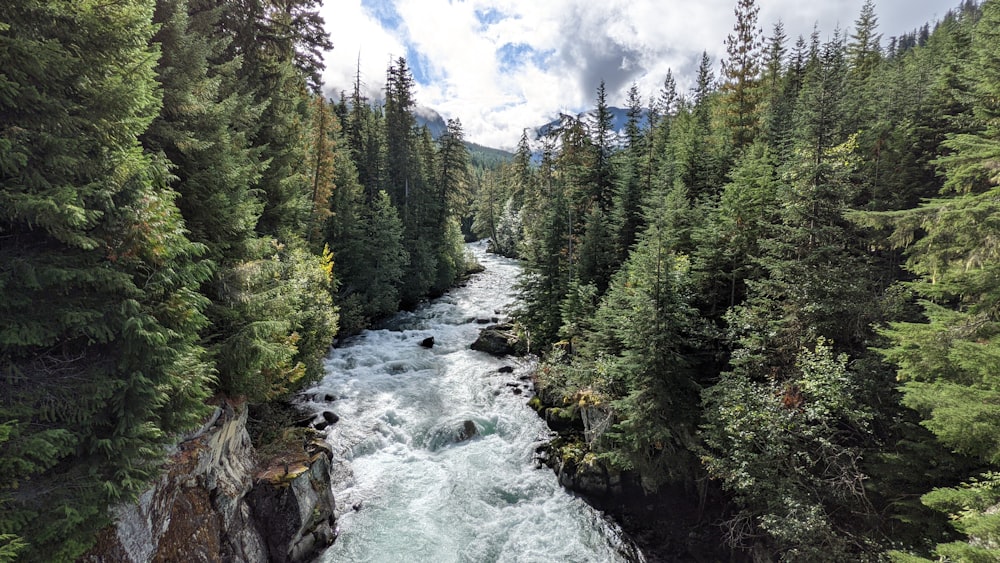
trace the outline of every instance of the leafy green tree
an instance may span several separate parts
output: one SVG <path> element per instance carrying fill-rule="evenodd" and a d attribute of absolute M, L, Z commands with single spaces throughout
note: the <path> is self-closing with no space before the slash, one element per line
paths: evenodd
<path fill-rule="evenodd" d="M 706 449 L 703 460 L 710 475 L 722 481 L 723 487 L 732 492 L 744 508 L 727 522 L 727 540 L 764 560 L 801 561 L 840 561 L 857 559 L 859 550 L 864 550 L 848 520 L 837 516 L 838 506 L 862 513 L 866 508 L 863 475 L 859 469 L 862 450 L 855 444 L 853 434 L 866 433 L 872 414 L 859 400 L 855 375 L 850 373 L 847 355 L 836 355 L 825 339 L 819 339 L 814 346 L 799 351 L 792 369 L 777 378 L 760 380 L 739 367 L 723 376 L 722 381 L 705 392 L 706 417 L 701 430 Z"/>

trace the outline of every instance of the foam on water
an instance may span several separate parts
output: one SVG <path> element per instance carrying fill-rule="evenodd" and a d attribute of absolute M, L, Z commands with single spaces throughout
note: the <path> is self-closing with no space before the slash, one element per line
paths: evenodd
<path fill-rule="evenodd" d="M 513 300 L 512 288 L 519 271 L 516 262 L 484 254 L 480 245 L 470 247 L 488 271 L 473 278 L 468 285 L 414 311 L 397 315 L 380 330 L 367 331 L 334 350 L 327 362 L 327 377 L 303 396 L 309 409 L 334 411 L 340 418 L 327 435 L 335 454 L 334 488 L 340 537 L 320 560 L 324 562 L 581 562 L 642 560 L 632 546 L 623 540 L 617 527 L 583 502 L 562 490 L 550 469 L 536 466 L 534 450 L 550 436 L 545 424 L 526 404 L 531 389 L 520 379 L 532 366 L 510 359 L 500 360 L 468 348 L 483 327 L 474 320 L 496 318 Z M 436 340 L 432 349 L 420 347 L 420 342 L 431 335 Z M 514 365 L 514 373 L 500 374 L 498 367 Z M 476 427 L 474 436 L 467 437 L 467 421 Z M 328 395 L 337 399 L 328 403 L 321 399 Z"/>

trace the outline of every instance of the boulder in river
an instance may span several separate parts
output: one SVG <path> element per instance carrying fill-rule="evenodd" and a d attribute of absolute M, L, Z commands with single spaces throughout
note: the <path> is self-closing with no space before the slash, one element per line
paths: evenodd
<path fill-rule="evenodd" d="M 478 430 L 475 424 L 471 419 L 464 421 L 462 429 L 460 430 L 456 440 L 456 442 L 462 442 L 470 439 L 474 437 L 478 434 Z"/>
<path fill-rule="evenodd" d="M 517 338 L 513 331 L 513 325 L 509 324 L 499 324 L 490 326 L 481 330 L 478 339 L 470 346 L 474 350 L 481 351 L 490 354 L 494 356 L 501 357 L 517 353 L 515 345 Z"/>
<path fill-rule="evenodd" d="M 322 416 L 322 420 L 315 423 L 314 427 L 318 430 L 324 430 L 328 427 L 336 423 L 340 420 L 338 415 L 337 415 L 331 411 L 323 411 Z"/>
<path fill-rule="evenodd" d="M 424 347 L 425 348 L 433 348 L 434 344 L 435 344 L 435 340 L 433 336 L 424 339 L 420 342 L 420 346 Z"/>

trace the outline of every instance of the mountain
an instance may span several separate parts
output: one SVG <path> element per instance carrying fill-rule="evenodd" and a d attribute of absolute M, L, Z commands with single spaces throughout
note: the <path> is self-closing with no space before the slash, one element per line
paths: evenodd
<path fill-rule="evenodd" d="M 490 169 L 495 168 L 504 163 L 509 162 L 513 159 L 514 153 L 505 150 L 488 147 L 469 142 L 466 142 L 470 156 L 470 161 L 473 167 Z"/>
<path fill-rule="evenodd" d="M 514 155 L 508 151 L 484 146 L 466 141 L 466 145 L 469 150 L 470 160 L 473 166 L 483 168 L 494 168 L 500 164 L 511 160 Z M 436 110 L 423 106 L 417 106 L 414 111 L 418 128 L 426 126 L 429 130 L 433 139 L 437 140 L 446 130 L 447 126 L 444 118 Z"/>
<path fill-rule="evenodd" d="M 571 124 L 573 120 L 582 120 L 589 128 L 596 120 L 596 110 L 591 110 L 573 115 L 560 113 L 558 118 L 529 131 L 530 140 L 535 141 L 546 136 L 553 136 L 558 137 L 561 132 Z M 628 119 L 628 110 L 613 106 L 608 108 L 612 118 L 612 130 L 614 134 L 614 143 L 618 145 L 624 144 L 625 136 L 625 129 Z M 640 121 L 640 128 L 645 127 L 648 114 L 644 109 Z"/>
<path fill-rule="evenodd" d="M 433 139 L 437 139 L 446 131 L 447 127 L 445 119 L 434 109 L 417 105 L 414 110 L 417 126 L 421 127 L 425 126 L 429 129 Z"/>
<path fill-rule="evenodd" d="M 571 125 L 573 121 L 580 120 L 584 122 L 585 127 L 589 130 L 596 121 L 596 109 L 574 115 L 562 113 L 555 119 L 535 128 L 528 130 L 528 137 L 532 144 L 532 162 L 536 164 L 541 162 L 543 146 L 538 140 L 548 137 L 553 138 L 555 147 L 561 146 L 561 133 Z M 625 128 L 628 120 L 628 110 L 612 106 L 608 108 L 612 118 L 612 145 L 620 147 L 625 146 L 626 140 Z M 639 124 L 640 128 L 648 127 L 648 111 L 643 110 Z"/>

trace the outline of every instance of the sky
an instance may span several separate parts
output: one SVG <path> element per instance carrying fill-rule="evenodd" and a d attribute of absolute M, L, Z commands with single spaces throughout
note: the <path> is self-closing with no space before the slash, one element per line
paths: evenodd
<path fill-rule="evenodd" d="M 656 94 L 670 68 L 683 91 L 690 88 L 702 51 L 708 52 L 719 74 L 719 62 L 725 55 L 724 41 L 734 25 L 736 0 L 323 0 L 322 12 L 335 49 L 325 54 L 325 93 L 338 99 L 341 91 L 351 92 L 360 63 L 360 79 L 369 98 L 380 99 L 389 62 L 405 57 L 416 81 L 415 96 L 418 105 L 435 109 L 446 118 L 460 118 L 467 140 L 495 148 L 514 148 L 524 128 L 540 126 L 557 117 L 560 112 L 574 114 L 593 107 L 599 81 L 605 81 L 609 105 L 623 106 L 627 90 L 634 81 L 645 100 Z M 792 43 L 800 35 L 807 37 L 817 25 L 822 39 L 829 38 L 837 27 L 850 31 L 865 0 L 758 0 L 760 25 L 766 37 L 780 18 Z M 884 46 L 891 38 L 941 18 L 958 0 L 876 0 L 876 12 Z"/>

